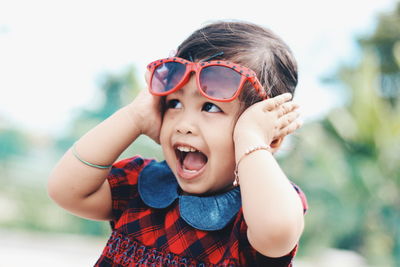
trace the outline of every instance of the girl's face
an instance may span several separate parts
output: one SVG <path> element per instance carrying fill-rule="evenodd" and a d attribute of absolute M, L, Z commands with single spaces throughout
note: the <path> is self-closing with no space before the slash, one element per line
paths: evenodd
<path fill-rule="evenodd" d="M 166 104 L 167 108 L 164 114 L 160 135 L 160 141 L 166 161 L 175 175 L 180 186 L 184 192 L 191 194 L 206 194 L 225 190 L 230 188 L 234 179 L 235 157 L 234 151 L 233 134 L 234 127 L 239 114 L 240 102 L 236 99 L 231 102 L 220 102 L 212 101 L 204 97 L 199 92 L 193 75 L 188 83 L 176 92 L 166 96 Z"/>

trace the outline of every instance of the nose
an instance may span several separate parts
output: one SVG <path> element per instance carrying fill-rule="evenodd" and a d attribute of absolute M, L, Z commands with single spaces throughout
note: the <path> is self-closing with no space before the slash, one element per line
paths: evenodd
<path fill-rule="evenodd" d="M 187 112 L 184 111 L 182 115 L 179 119 L 176 124 L 176 132 L 182 134 L 196 134 L 197 130 L 196 121 L 196 119 L 193 113 L 186 111 Z"/>
<path fill-rule="evenodd" d="M 195 134 L 196 132 L 195 127 L 193 123 L 188 116 L 185 116 L 185 118 L 183 118 L 177 123 L 176 128 L 176 132 L 182 134 Z"/>
<path fill-rule="evenodd" d="M 181 89 L 183 92 L 183 101 L 186 105 L 186 107 L 182 109 L 179 113 L 175 126 L 176 132 L 180 134 L 192 134 L 196 135 L 198 131 L 199 113 L 194 106 L 196 102 L 195 100 L 199 94 L 197 87 L 195 75 L 191 75 L 189 80 L 187 82 Z"/>

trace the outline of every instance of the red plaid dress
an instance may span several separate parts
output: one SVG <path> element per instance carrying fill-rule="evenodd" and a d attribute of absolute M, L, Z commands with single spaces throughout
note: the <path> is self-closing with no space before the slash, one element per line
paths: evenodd
<path fill-rule="evenodd" d="M 136 157 L 118 162 L 114 165 L 108 178 L 111 187 L 113 203 L 113 213 L 116 219 L 111 222 L 113 231 L 101 256 L 95 266 L 175 266 L 179 267 L 190 266 L 206 267 L 219 266 L 292 266 L 292 259 L 296 252 L 296 248 L 286 256 L 278 258 L 270 258 L 262 255 L 253 249 L 247 239 L 247 227 L 244 221 L 242 210 L 240 210 L 234 219 L 221 230 L 215 231 L 204 231 L 196 229 L 189 225 L 180 217 L 178 200 L 174 201 L 170 206 L 164 209 L 154 209 L 147 206 L 141 199 L 137 189 L 138 177 L 141 171 L 151 160 Z M 305 198 L 300 190 L 296 187 L 304 203 L 306 208 Z"/>

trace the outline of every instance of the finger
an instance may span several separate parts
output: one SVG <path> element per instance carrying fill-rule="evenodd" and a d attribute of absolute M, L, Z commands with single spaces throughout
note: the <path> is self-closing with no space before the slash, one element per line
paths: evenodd
<path fill-rule="evenodd" d="M 275 138 L 282 138 L 290 134 L 291 134 L 300 128 L 303 124 L 304 123 L 300 120 L 296 120 L 294 121 L 285 127 L 281 129 L 280 129 Z"/>
<path fill-rule="evenodd" d="M 299 106 L 298 104 L 291 101 L 290 101 L 282 104 L 279 108 L 278 113 L 278 117 L 280 117 L 284 115 L 294 111 L 295 110 L 299 108 Z"/>
<path fill-rule="evenodd" d="M 284 103 L 292 99 L 292 95 L 289 93 L 284 93 L 273 98 L 265 100 L 265 105 L 264 110 L 267 111 L 271 111 L 275 109 Z"/>
<path fill-rule="evenodd" d="M 286 102 L 292 99 L 292 95 L 289 93 L 286 93 L 279 95 L 274 98 L 276 105 L 276 107 L 281 105 Z"/>
<path fill-rule="evenodd" d="M 293 123 L 298 118 L 300 114 L 298 112 L 294 111 L 291 112 L 286 114 L 282 116 L 278 119 L 278 129 L 282 129 Z"/>

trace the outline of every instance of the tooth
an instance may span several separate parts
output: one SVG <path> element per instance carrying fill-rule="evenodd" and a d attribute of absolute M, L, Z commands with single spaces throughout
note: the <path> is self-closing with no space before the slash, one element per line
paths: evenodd
<path fill-rule="evenodd" d="M 192 170 L 186 169 L 184 166 L 183 169 L 185 172 L 194 173 L 198 171 L 196 170 Z"/>
<path fill-rule="evenodd" d="M 177 148 L 179 151 L 186 152 L 196 152 L 197 150 L 191 147 L 182 146 L 178 146 Z"/>

